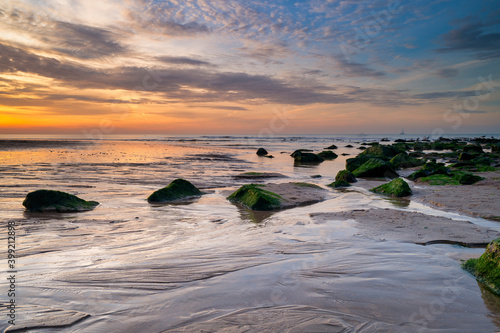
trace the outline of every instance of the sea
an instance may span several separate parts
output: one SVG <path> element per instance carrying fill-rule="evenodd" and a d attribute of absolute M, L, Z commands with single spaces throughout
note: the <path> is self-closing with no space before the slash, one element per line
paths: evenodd
<path fill-rule="evenodd" d="M 442 244 L 426 246 L 361 235 L 354 220 L 333 220 L 316 224 L 310 214 L 377 208 L 404 210 L 468 221 L 500 230 L 494 222 L 444 211 L 410 200 L 396 200 L 383 197 L 356 186 L 340 191 L 326 187 L 345 166 L 346 159 L 357 156 L 361 143 L 401 139 L 424 140 L 426 135 L 282 135 L 278 136 L 210 135 L 104 135 L 90 138 L 83 135 L 0 135 L 0 244 L 3 255 L 0 264 L 0 330 L 30 327 L 29 332 L 490 332 L 500 331 L 500 299 L 461 268 L 460 258 L 478 256 L 485 250 Z M 229 193 L 250 182 L 258 183 L 309 182 L 325 188 L 329 192 L 327 201 L 277 212 L 256 213 L 231 203 L 226 198 Z M 77 213 L 28 213 L 21 204 L 27 193 L 39 189 L 59 190 L 101 203 L 95 210 Z M 149 204 L 146 199 L 152 192 L 166 186 L 176 178 L 187 179 L 207 194 L 196 199 L 170 204 Z M 290 154 L 297 149 L 310 149 L 318 153 L 334 143 L 339 158 L 316 165 L 296 165 Z M 243 172 L 269 172 L 283 174 L 281 178 L 249 180 L 237 177 Z M 9 226 L 15 226 L 15 257 L 8 257 L 9 250 Z M 264 147 L 274 158 L 258 157 L 255 151 Z M 12 283 L 7 279 L 15 274 L 15 296 L 9 294 Z M 13 300 L 15 304 L 15 325 L 9 323 Z M 457 135 L 465 139 L 484 135 Z M 10 268 L 8 260 L 15 258 L 15 264 Z"/>

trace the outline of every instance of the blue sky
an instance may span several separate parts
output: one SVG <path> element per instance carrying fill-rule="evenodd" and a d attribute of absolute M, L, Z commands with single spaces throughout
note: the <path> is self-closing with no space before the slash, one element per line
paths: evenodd
<path fill-rule="evenodd" d="M 24 1 L 6 0 L 0 7 L 0 130 L 6 133 L 63 131 L 72 132 L 95 127 L 103 121 L 112 122 L 117 132 L 206 133 L 258 133 L 277 113 L 287 115 L 287 125 L 281 133 L 390 133 L 405 128 L 408 133 L 498 133 L 500 126 L 500 7 L 496 1 L 332 1 L 229 1 L 225 0 L 151 1 L 84 1 L 80 0 Z"/>

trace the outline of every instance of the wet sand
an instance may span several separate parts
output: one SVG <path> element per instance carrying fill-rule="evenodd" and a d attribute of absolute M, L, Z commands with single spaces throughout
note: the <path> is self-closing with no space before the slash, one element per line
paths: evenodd
<path fill-rule="evenodd" d="M 460 265 L 460 259 L 480 255 L 483 249 L 436 243 L 425 247 L 417 244 L 442 240 L 465 243 L 486 243 L 499 236 L 499 228 L 478 216 L 498 216 L 498 172 L 481 174 L 489 179 L 471 186 L 445 187 L 410 183 L 415 195 L 405 199 L 392 199 L 366 191 L 388 180 L 361 180 L 349 189 L 337 190 L 326 187 L 346 162 L 340 158 L 317 166 L 295 167 L 289 154 L 275 154 L 275 159 L 258 158 L 253 150 L 197 147 L 177 147 L 163 143 L 139 142 L 105 142 L 74 150 L 66 147 L 52 152 L 47 148 L 28 154 L 1 155 L 0 209 L 5 213 L 0 222 L 15 221 L 17 226 L 20 283 L 18 327 L 62 326 L 60 332 L 272 332 L 276 331 L 301 332 L 372 331 L 401 332 L 493 332 L 500 326 L 500 298 L 481 287 Z M 255 180 L 234 177 L 245 172 L 279 173 L 287 177 L 271 179 L 279 192 L 291 182 L 313 182 L 324 189 L 309 193 L 314 200 L 307 200 L 294 189 L 287 194 L 298 199 L 296 207 L 268 214 L 260 219 L 248 218 L 248 212 L 226 200 L 227 193 Z M 29 190 L 47 187 L 61 189 L 101 203 L 94 211 L 77 214 L 27 214 L 20 203 Z M 189 180 L 209 193 L 187 204 L 152 206 L 146 203 L 147 195 L 179 176 Z M 6 321 L 1 321 L 0 329 L 7 328 Z M 296 149 L 295 144 L 289 144 L 289 151 Z M 281 146 L 269 151 L 286 150 Z M 317 149 L 328 146 L 321 142 Z M 310 179 L 320 173 L 322 178 Z"/>

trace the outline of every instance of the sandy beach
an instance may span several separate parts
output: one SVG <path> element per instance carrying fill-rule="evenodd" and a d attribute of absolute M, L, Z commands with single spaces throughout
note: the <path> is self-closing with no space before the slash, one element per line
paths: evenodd
<path fill-rule="evenodd" d="M 10 332 L 23 327 L 42 332 L 57 329 L 62 332 L 94 331 L 149 332 L 274 332 L 389 331 L 393 332 L 492 331 L 500 327 L 500 300 L 461 268 L 461 260 L 479 256 L 488 242 L 500 236 L 496 220 L 499 215 L 499 171 L 480 173 L 485 179 L 473 185 L 433 186 L 417 181 L 408 181 L 413 192 L 409 197 L 393 198 L 367 191 L 389 179 L 361 178 L 349 188 L 334 189 L 328 186 L 345 165 L 350 142 L 357 147 L 356 141 L 334 141 L 339 147 L 337 159 L 313 165 L 295 165 L 289 153 L 304 146 L 319 151 L 333 142 L 319 140 L 302 144 L 289 140 L 266 142 L 275 159 L 257 157 L 256 148 L 262 144 L 236 140 L 226 145 L 206 139 L 187 145 L 184 137 L 180 141 L 139 141 L 115 140 L 92 142 L 36 143 L 29 149 L 22 143 L 10 143 L 8 153 L 0 154 L 2 224 L 15 224 L 19 295 L 16 327 L 3 322 L 1 328 Z M 101 203 L 94 210 L 81 213 L 28 213 L 21 204 L 27 192 L 43 188 L 62 190 Z M 286 200 L 282 210 L 262 212 L 252 211 L 225 199 L 243 184 L 260 183 Z M 150 194 L 176 178 L 188 178 L 206 194 L 184 202 L 151 205 L 145 200 Z M 444 299 L 436 290 L 453 291 L 453 297 Z M 407 169 L 401 175 L 407 176 L 416 169 Z M 439 312 L 429 306 L 439 304 Z M 412 302 L 400 302 L 410 297 Z"/>

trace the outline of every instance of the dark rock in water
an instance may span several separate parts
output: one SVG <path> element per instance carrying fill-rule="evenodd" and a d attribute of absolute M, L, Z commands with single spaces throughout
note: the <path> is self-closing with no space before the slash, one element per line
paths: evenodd
<path fill-rule="evenodd" d="M 407 183 L 401 178 L 396 178 L 390 182 L 374 188 L 369 191 L 373 192 L 396 197 L 402 197 L 411 195 L 412 193 L 411 189 Z"/>
<path fill-rule="evenodd" d="M 381 142 L 387 142 L 391 141 L 387 138 L 383 138 L 382 140 L 381 138 Z"/>
<path fill-rule="evenodd" d="M 392 165 L 380 159 L 375 158 L 371 158 L 357 169 L 353 171 L 354 176 L 359 177 L 382 177 L 395 178 L 399 176 L 395 170 L 393 169 Z"/>
<path fill-rule="evenodd" d="M 366 150 L 367 148 L 363 146 L 361 146 L 356 149 L 362 150 Z"/>
<path fill-rule="evenodd" d="M 324 159 L 316 154 L 312 153 L 303 152 L 298 150 L 293 153 L 292 156 L 295 160 L 295 162 L 302 163 L 320 163 L 324 161 Z"/>
<path fill-rule="evenodd" d="M 405 152 L 404 152 L 397 155 L 390 160 L 391 163 L 397 168 L 407 168 L 419 166 L 422 166 L 425 162 L 422 160 L 411 157 Z"/>
<path fill-rule="evenodd" d="M 326 160 L 330 160 L 335 159 L 339 156 L 337 154 L 331 151 L 323 151 L 317 154 L 317 155 Z"/>
<path fill-rule="evenodd" d="M 161 189 L 156 191 L 149 196 L 147 200 L 151 203 L 157 203 L 168 202 L 187 198 L 197 196 L 201 196 L 203 193 L 190 182 L 183 179 L 176 179 L 167 186 Z"/>
<path fill-rule="evenodd" d="M 23 207 L 24 205 L 29 212 L 43 212 L 47 211 L 66 212 L 71 212 L 88 211 L 94 209 L 99 203 L 95 201 L 87 201 L 65 192 L 49 190 L 37 190 L 28 194 L 23 202 Z"/>
<path fill-rule="evenodd" d="M 311 175 L 310 177 L 314 179 L 318 178 L 322 178 L 322 176 L 320 175 Z"/>
<path fill-rule="evenodd" d="M 264 172 L 246 172 L 234 176 L 235 178 L 254 179 L 258 179 L 275 178 L 288 177 L 280 173 Z"/>
<path fill-rule="evenodd" d="M 261 211 L 280 209 L 283 199 L 280 195 L 263 189 L 264 185 L 249 184 L 241 186 L 238 190 L 226 198 L 230 201 L 238 203 L 250 209 L 255 210 L 263 210 Z"/>
<path fill-rule="evenodd" d="M 457 173 L 459 174 L 455 174 L 453 178 L 455 178 L 460 184 L 465 185 L 470 185 L 475 183 L 485 178 L 478 176 L 471 173 Z"/>
<path fill-rule="evenodd" d="M 400 143 L 404 143 L 407 141 L 403 139 L 397 139 L 393 142 Z"/>
<path fill-rule="evenodd" d="M 476 277 L 476 279 L 486 285 L 499 296 L 500 294 L 500 238 L 497 238 L 490 243 L 483 254 L 477 259 L 468 259 L 462 267 Z"/>
<path fill-rule="evenodd" d="M 338 180 L 332 183 L 327 185 L 328 186 L 336 188 L 347 187 L 351 186 L 351 184 L 350 183 L 343 180 Z"/>
<path fill-rule="evenodd" d="M 332 145 L 326 148 L 323 149 L 332 149 L 330 150 L 338 149 L 338 147 L 336 145 L 332 144 Z"/>
<path fill-rule="evenodd" d="M 446 167 L 445 167 L 444 163 L 437 163 L 430 161 L 432 162 L 427 162 L 423 167 L 423 168 L 413 173 L 407 177 L 407 178 L 411 180 L 415 180 L 421 177 L 425 177 L 438 174 L 442 174 L 445 175 L 450 176 L 450 170 Z"/>
<path fill-rule="evenodd" d="M 475 158 L 474 155 L 464 152 L 461 152 L 463 153 L 460 153 L 459 157 L 459 161 L 469 161 L 474 159 Z"/>
<path fill-rule="evenodd" d="M 343 156 L 348 156 L 351 154 L 345 153 L 340 154 Z"/>
<path fill-rule="evenodd" d="M 274 158 L 274 156 L 272 155 L 265 155 L 262 157 L 269 158 Z"/>
<path fill-rule="evenodd" d="M 357 180 L 353 173 L 347 170 L 342 170 L 338 172 L 335 178 L 336 181 L 345 181 L 349 183 L 353 183 L 358 181 Z"/>
<path fill-rule="evenodd" d="M 344 147 L 348 148 L 353 148 L 353 146 L 349 144 Z"/>
<path fill-rule="evenodd" d="M 294 157 L 299 156 L 301 154 L 307 152 L 311 152 L 314 150 L 306 149 L 300 149 L 296 150 L 289 156 Z"/>
<path fill-rule="evenodd" d="M 463 147 L 463 151 L 465 152 L 474 153 L 482 153 L 484 152 L 481 146 L 479 145 L 467 145 Z"/>
<path fill-rule="evenodd" d="M 259 156 L 264 156 L 268 154 L 267 150 L 263 148 L 259 148 L 256 153 Z"/>
<path fill-rule="evenodd" d="M 352 172 L 368 161 L 370 158 L 371 160 L 371 156 L 365 155 L 358 155 L 357 157 L 353 158 L 348 158 L 346 161 L 346 168 L 347 170 Z"/>

